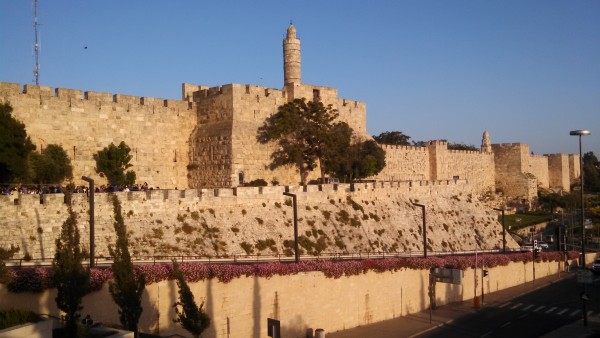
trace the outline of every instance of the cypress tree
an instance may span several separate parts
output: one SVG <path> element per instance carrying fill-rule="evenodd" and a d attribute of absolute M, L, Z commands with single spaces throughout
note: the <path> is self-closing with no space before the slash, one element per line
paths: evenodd
<path fill-rule="evenodd" d="M 65 193 L 68 211 L 68 217 L 62 225 L 60 236 L 56 240 L 56 253 L 53 261 L 54 277 L 54 283 L 57 289 L 57 296 L 55 299 L 58 308 L 64 312 L 66 317 L 66 332 L 69 337 L 78 337 L 77 326 L 83 308 L 81 305 L 82 298 L 89 290 L 90 274 L 89 270 L 83 267 L 82 262 L 86 257 L 80 246 L 80 236 L 77 224 L 77 216 L 72 209 L 71 201 L 73 185 L 71 183 L 68 187 Z"/>
<path fill-rule="evenodd" d="M 173 265 L 174 275 L 178 286 L 179 300 L 173 306 L 176 313 L 176 317 L 173 321 L 176 323 L 180 323 L 183 328 L 192 334 L 194 338 L 198 338 L 205 329 L 209 327 L 210 323 L 210 319 L 203 308 L 204 302 L 198 307 L 195 301 L 194 296 L 189 287 L 182 272 L 180 270 L 176 261 L 173 261 Z"/>
<path fill-rule="evenodd" d="M 112 269 L 114 276 L 114 281 L 109 281 L 109 291 L 113 299 L 119 308 L 119 319 L 124 328 L 134 332 L 135 338 L 139 337 L 138 328 L 139 319 L 143 310 L 141 303 L 142 296 L 146 282 L 144 274 L 136 275 L 128 248 L 128 242 L 126 230 L 122 214 L 121 205 L 117 196 L 113 194 L 112 198 L 114 210 L 114 216 L 115 220 L 114 227 L 117 237 L 115 247 L 109 246 L 109 252 L 113 259 Z"/>

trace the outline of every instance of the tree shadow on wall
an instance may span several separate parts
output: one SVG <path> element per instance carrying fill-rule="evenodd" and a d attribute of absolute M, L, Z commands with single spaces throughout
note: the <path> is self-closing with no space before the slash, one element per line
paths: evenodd
<path fill-rule="evenodd" d="M 140 317 L 139 326 L 139 332 L 147 332 L 157 334 L 160 332 L 160 311 L 158 306 L 150 299 L 148 287 L 147 285 L 142 294 L 142 300 L 141 304 L 143 309 L 143 311 Z M 157 292 L 156 290 L 157 297 L 159 297 L 160 293 L 159 287 L 160 286 L 156 285 Z M 156 302 L 160 302 L 160 298 L 157 298 Z"/>
<path fill-rule="evenodd" d="M 261 305 L 260 290 L 260 286 L 258 282 L 258 277 L 254 276 L 253 295 L 253 338 L 260 338 L 266 336 L 266 331 L 263 335 L 261 332 Z"/>

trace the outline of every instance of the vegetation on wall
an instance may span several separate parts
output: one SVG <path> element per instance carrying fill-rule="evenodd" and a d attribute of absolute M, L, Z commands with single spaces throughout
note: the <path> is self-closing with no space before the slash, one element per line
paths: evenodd
<path fill-rule="evenodd" d="M 125 171 L 129 168 L 133 166 L 129 163 L 133 157 L 130 153 L 131 149 L 123 140 L 117 147 L 112 143 L 93 156 L 96 161 L 96 171 L 105 175 L 111 185 L 130 185 L 135 183 L 136 175 L 134 171 Z"/>

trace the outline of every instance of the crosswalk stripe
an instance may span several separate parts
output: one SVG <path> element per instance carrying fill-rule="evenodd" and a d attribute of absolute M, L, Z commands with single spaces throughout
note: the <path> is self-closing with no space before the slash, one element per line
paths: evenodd
<path fill-rule="evenodd" d="M 546 307 L 543 305 L 541 306 L 540 306 L 533 311 L 534 312 L 536 312 Z"/>
<path fill-rule="evenodd" d="M 574 310 L 570 315 L 570 316 L 574 316 L 580 312 L 582 311 L 579 309 L 576 310 Z"/>
<path fill-rule="evenodd" d="M 556 309 L 557 309 L 557 307 L 553 307 L 549 309 L 544 313 L 548 314 L 552 312 Z"/>
<path fill-rule="evenodd" d="M 521 310 L 526 311 L 530 308 L 534 306 L 535 305 L 531 304 L 526 307 Z"/>
<path fill-rule="evenodd" d="M 561 315 L 569 310 L 570 309 L 566 308 L 557 313 L 559 315 Z"/>
<path fill-rule="evenodd" d="M 519 303 L 515 305 L 510 308 L 511 309 L 515 309 L 523 305 L 523 303 Z"/>
<path fill-rule="evenodd" d="M 512 304 L 510 302 L 506 302 L 506 303 L 499 305 L 498 308 L 502 308 L 508 306 L 506 305 Z"/>

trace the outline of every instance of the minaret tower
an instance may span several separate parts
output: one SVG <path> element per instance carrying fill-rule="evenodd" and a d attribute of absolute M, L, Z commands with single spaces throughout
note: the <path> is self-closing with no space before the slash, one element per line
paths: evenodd
<path fill-rule="evenodd" d="M 490 153 L 492 152 L 492 147 L 490 138 L 489 134 L 486 129 L 483 134 L 483 136 L 481 146 L 481 152 Z"/>
<path fill-rule="evenodd" d="M 296 36 L 296 30 L 290 21 L 290 24 L 287 30 L 287 35 L 285 40 L 283 40 L 284 72 L 284 86 L 295 83 L 301 83 L 301 61 L 300 40 Z"/>

